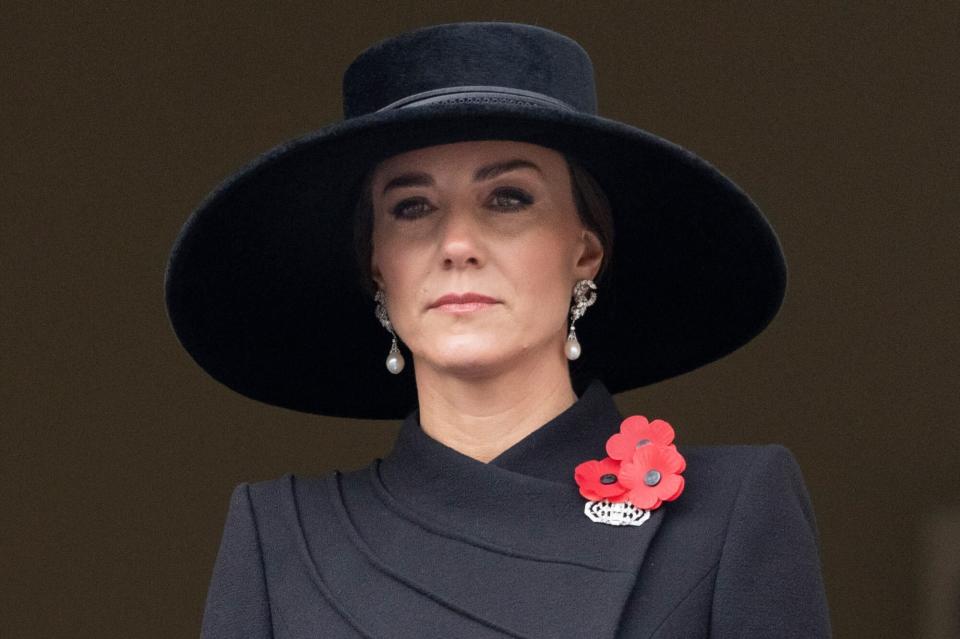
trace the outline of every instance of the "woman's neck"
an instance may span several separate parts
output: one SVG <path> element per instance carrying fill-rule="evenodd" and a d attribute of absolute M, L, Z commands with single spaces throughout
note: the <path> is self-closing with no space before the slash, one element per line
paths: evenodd
<path fill-rule="evenodd" d="M 424 432 L 434 439 L 467 456 L 486 463 L 571 406 L 578 399 L 572 388 L 567 361 L 561 353 L 559 358 L 529 362 L 498 375 L 465 379 L 424 367 L 417 369 L 417 381 L 420 423 Z"/>

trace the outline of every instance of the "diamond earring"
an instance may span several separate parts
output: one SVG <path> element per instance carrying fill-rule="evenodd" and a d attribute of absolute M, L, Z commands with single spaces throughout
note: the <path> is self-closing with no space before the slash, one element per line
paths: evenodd
<path fill-rule="evenodd" d="M 392 342 L 391 347 L 385 362 L 387 370 L 392 374 L 399 374 L 404 369 L 405 361 L 399 350 L 396 335 L 388 316 L 385 304 L 386 300 L 383 290 L 377 290 L 374 298 L 377 303 L 375 313 L 377 318 L 385 329 L 389 331 L 392 337 Z"/>
<path fill-rule="evenodd" d="M 575 323 L 585 312 L 587 307 L 595 303 L 597 295 L 597 288 L 593 280 L 586 279 L 577 281 L 574 287 L 573 294 L 574 302 L 570 312 L 570 325 L 565 348 L 565 354 L 568 360 L 575 360 L 580 357 L 582 350 L 575 332 Z"/>

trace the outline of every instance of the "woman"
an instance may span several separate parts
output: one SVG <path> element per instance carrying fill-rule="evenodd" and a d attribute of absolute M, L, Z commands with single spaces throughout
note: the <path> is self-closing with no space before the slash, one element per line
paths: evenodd
<path fill-rule="evenodd" d="M 438 25 L 399 35 L 366 49 L 344 74 L 345 120 L 273 149 L 240 171 L 206 199 L 185 225 L 171 255 L 166 282 L 170 319 L 185 349 L 216 379 L 259 401 L 324 415 L 405 419 L 393 452 L 362 470 L 239 484 L 233 494 L 202 620 L 204 637 L 820 637 L 830 635 L 813 516 L 797 463 L 782 446 L 678 447 L 673 427 L 661 418 L 619 415 L 610 393 L 659 381 L 708 363 L 734 350 L 763 330 L 782 302 L 786 274 L 779 243 L 761 213 L 738 187 L 694 154 L 644 131 L 597 116 L 591 61 L 575 41 L 537 26 L 491 22 Z"/>

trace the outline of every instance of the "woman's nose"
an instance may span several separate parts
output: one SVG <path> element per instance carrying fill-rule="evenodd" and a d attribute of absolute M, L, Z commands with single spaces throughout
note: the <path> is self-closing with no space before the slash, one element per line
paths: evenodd
<path fill-rule="evenodd" d="M 462 268 L 470 266 L 479 266 L 483 264 L 482 229 L 472 210 L 464 206 L 459 206 L 448 211 L 446 215 L 440 230 L 440 243 L 443 266 L 447 268 Z"/>

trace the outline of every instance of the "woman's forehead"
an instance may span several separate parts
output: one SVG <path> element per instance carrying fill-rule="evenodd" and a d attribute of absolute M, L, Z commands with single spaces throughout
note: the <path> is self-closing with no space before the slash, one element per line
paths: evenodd
<path fill-rule="evenodd" d="M 524 167 L 537 169 L 545 176 L 566 169 L 565 158 L 556 150 L 532 143 L 510 140 L 471 140 L 424 147 L 397 154 L 379 162 L 374 170 L 374 182 L 388 180 L 403 171 L 443 172 L 474 171 L 483 167 L 509 162 L 515 164 L 514 168 Z"/>

